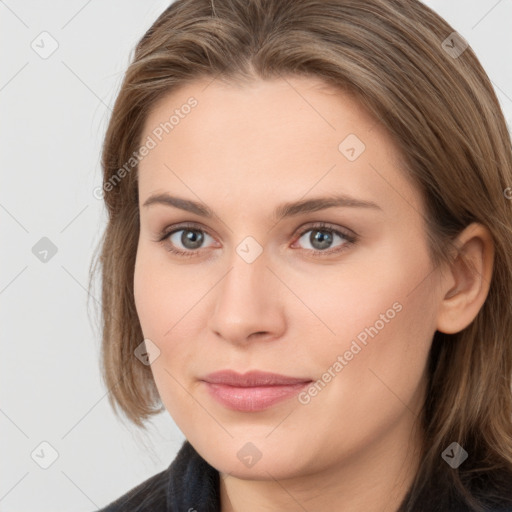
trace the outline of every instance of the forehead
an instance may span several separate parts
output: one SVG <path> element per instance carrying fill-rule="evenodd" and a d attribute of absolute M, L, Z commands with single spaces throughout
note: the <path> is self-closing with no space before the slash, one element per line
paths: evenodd
<path fill-rule="evenodd" d="M 389 133 L 351 96 L 316 79 L 300 77 L 288 77 L 274 80 L 259 80 L 249 84 L 232 83 L 209 79 L 191 83 L 162 97 L 155 105 L 146 119 L 141 140 L 153 139 L 154 146 L 139 164 L 139 187 L 141 202 L 151 193 L 178 190 L 188 197 L 195 193 L 196 197 L 243 201 L 261 209 L 262 201 L 280 203 L 285 199 L 296 199 L 305 195 L 340 192 L 379 202 L 399 213 L 399 201 L 419 205 L 420 197 L 401 169 L 401 155 Z"/>

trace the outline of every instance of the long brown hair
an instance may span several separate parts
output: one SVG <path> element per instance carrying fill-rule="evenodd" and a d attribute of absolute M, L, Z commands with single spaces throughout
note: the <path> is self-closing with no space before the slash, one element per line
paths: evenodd
<path fill-rule="evenodd" d="M 435 333 L 430 354 L 428 389 L 422 417 L 425 443 L 419 472 L 400 510 L 486 510 L 499 504 L 512 504 L 512 203 L 505 192 L 512 184 L 512 158 L 511 141 L 500 106 L 489 79 L 471 48 L 440 16 L 416 0 L 176 0 L 158 18 L 137 45 L 114 106 L 103 147 L 103 194 L 109 221 L 91 275 L 101 266 L 102 300 L 102 373 L 114 411 L 118 406 L 133 423 L 144 428 L 144 420 L 163 410 L 149 367 L 133 356 L 143 337 L 134 305 L 133 280 L 139 225 L 136 154 L 141 144 L 141 129 L 150 109 L 162 95 L 201 77 L 249 81 L 255 77 L 313 76 L 354 95 L 392 135 L 400 150 L 409 176 L 424 195 L 431 257 L 436 266 L 447 261 L 452 239 L 471 222 L 482 222 L 491 232 L 495 245 L 493 276 L 487 299 L 472 324 L 457 334 Z M 442 452 L 455 440 L 470 454 L 467 460 L 454 470 L 441 457 Z"/>

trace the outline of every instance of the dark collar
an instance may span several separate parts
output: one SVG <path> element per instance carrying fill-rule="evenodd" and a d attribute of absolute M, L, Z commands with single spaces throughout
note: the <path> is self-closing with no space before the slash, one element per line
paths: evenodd
<path fill-rule="evenodd" d="M 186 439 L 168 470 L 167 505 L 167 511 L 200 512 L 220 512 L 219 472 L 205 461 Z"/>
<path fill-rule="evenodd" d="M 219 473 L 198 454 L 189 442 L 185 441 L 174 459 L 168 468 L 142 482 L 108 505 L 97 512 L 220 512 Z"/>

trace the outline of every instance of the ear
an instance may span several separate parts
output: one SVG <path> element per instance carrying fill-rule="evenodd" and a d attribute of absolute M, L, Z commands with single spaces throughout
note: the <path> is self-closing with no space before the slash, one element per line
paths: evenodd
<path fill-rule="evenodd" d="M 455 241 L 458 250 L 448 267 L 441 280 L 442 286 L 442 299 L 439 306 L 437 321 L 437 330 L 444 333 L 451 334 L 459 332 L 469 325 L 477 315 L 487 297 L 491 281 L 494 259 L 494 243 L 490 230 L 480 223 L 472 223 L 461 232 Z"/>

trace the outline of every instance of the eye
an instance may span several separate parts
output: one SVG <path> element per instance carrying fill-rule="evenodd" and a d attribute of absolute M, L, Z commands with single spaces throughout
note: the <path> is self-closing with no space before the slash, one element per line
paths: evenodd
<path fill-rule="evenodd" d="M 357 235 L 350 231 L 350 232 L 325 223 L 319 223 L 302 230 L 299 234 L 300 238 L 295 243 L 299 242 L 302 244 L 311 244 L 312 248 L 303 249 L 313 256 L 326 256 L 344 251 L 350 246 L 357 242 Z M 190 257 L 198 255 L 204 247 L 205 240 L 209 238 L 215 241 L 215 239 L 204 230 L 192 224 L 188 224 L 166 229 L 160 233 L 156 241 L 163 244 L 169 252 L 179 256 Z M 342 242 L 336 246 L 332 247 L 337 238 Z M 310 232 L 310 236 L 305 236 Z"/>
<path fill-rule="evenodd" d="M 183 225 L 172 230 L 164 230 L 159 236 L 158 241 L 164 244 L 167 250 L 177 255 L 186 257 L 196 255 L 202 247 L 203 244 L 206 238 L 214 239 L 214 238 L 203 230 L 193 225 Z"/>
<path fill-rule="evenodd" d="M 303 244 L 310 244 L 312 248 L 305 248 L 315 256 L 322 256 L 326 254 L 339 253 L 355 243 L 357 239 L 355 235 L 333 227 L 325 223 L 320 223 L 301 231 L 299 240 Z M 337 238 L 342 242 L 338 246 L 332 247 Z"/>

